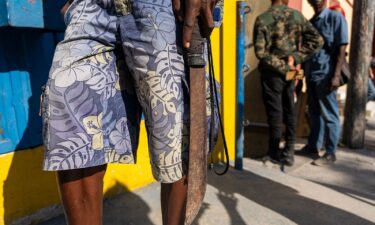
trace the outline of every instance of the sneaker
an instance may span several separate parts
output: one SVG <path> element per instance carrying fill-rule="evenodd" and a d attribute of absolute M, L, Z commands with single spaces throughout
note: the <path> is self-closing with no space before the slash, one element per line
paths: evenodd
<path fill-rule="evenodd" d="M 294 165 L 294 158 L 292 157 L 284 157 L 280 160 L 281 164 L 282 164 L 290 167 Z"/>
<path fill-rule="evenodd" d="M 295 150 L 291 149 L 284 148 L 282 152 L 280 161 L 281 163 L 282 164 L 290 167 L 293 166 L 294 162 L 294 151 Z"/>
<path fill-rule="evenodd" d="M 313 161 L 312 164 L 318 166 L 324 166 L 331 165 L 336 161 L 336 157 L 335 154 L 331 154 L 325 153 L 323 156 Z"/>
<path fill-rule="evenodd" d="M 319 153 L 317 149 L 313 148 L 311 148 L 307 145 L 305 145 L 301 150 L 297 151 L 295 151 L 295 154 L 298 155 L 307 157 L 315 159 L 319 158 Z"/>

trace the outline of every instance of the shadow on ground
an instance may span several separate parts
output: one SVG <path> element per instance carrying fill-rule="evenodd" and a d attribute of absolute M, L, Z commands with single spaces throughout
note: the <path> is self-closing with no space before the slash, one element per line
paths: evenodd
<path fill-rule="evenodd" d="M 298 170 L 291 173 L 294 175 L 326 187 L 371 205 L 375 207 L 375 180 L 373 178 L 375 174 L 375 152 L 366 149 L 360 150 L 352 150 L 340 148 L 339 147 L 337 155 L 338 159 L 334 165 L 327 167 L 318 167 L 310 165 L 306 165 Z"/>
<path fill-rule="evenodd" d="M 332 224 L 369 225 L 373 223 L 349 212 L 300 195 L 299 191 L 290 187 L 284 185 L 250 172 L 246 171 L 231 171 L 228 175 L 220 177 L 216 176 L 210 176 L 209 184 L 218 189 L 217 195 L 221 202 L 225 207 L 230 217 L 230 225 L 258 224 L 259 218 L 254 218 L 250 221 L 239 214 L 236 202 L 237 200 L 236 195 L 240 195 L 292 221 L 297 224 L 306 225 L 311 225 L 322 224 L 327 225 Z"/>
<path fill-rule="evenodd" d="M 355 190 L 343 187 L 337 185 L 333 185 L 315 181 L 311 180 L 311 182 L 313 182 L 323 186 L 325 186 L 329 188 L 337 191 L 343 194 L 351 197 L 357 200 L 370 205 L 374 207 L 374 211 L 375 209 L 375 195 L 373 194 L 368 193 L 364 192 L 360 192 Z M 375 186 L 373 187 L 374 191 L 374 192 L 371 193 L 375 193 Z"/>
<path fill-rule="evenodd" d="M 140 197 L 132 192 L 125 186 L 119 183 L 118 183 L 111 188 L 112 189 L 107 190 L 105 195 L 108 197 L 104 202 L 104 224 L 113 225 L 153 225 L 156 224 L 152 222 L 149 217 L 151 210 L 150 206 Z M 59 216 L 39 224 L 40 225 L 63 225 L 67 224 L 64 215 Z M 117 195 L 122 192 L 124 194 Z"/>
<path fill-rule="evenodd" d="M 373 225 L 371 221 L 364 219 L 372 208 L 367 208 L 366 216 L 362 217 L 348 210 L 349 205 L 340 209 L 337 202 L 332 204 L 321 197 L 319 201 L 311 197 L 311 193 L 305 196 L 304 189 L 311 185 L 317 188 L 315 184 L 275 171 L 264 169 L 266 174 L 270 173 L 277 177 L 277 181 L 265 177 L 257 172 L 231 170 L 226 176 L 218 176 L 210 174 L 208 182 L 208 192 L 200 212 L 193 225 L 226 225 L 289 224 L 314 225 L 318 224 L 331 225 Z M 159 196 L 160 188 L 157 183 L 133 192 L 128 192 L 106 200 L 104 204 L 104 224 L 117 225 L 157 225 L 161 224 Z M 332 194 L 343 197 L 340 193 L 334 191 L 344 192 L 347 190 L 323 184 L 316 191 L 326 190 L 325 194 Z M 65 225 L 63 215 L 40 225 Z M 109 192 L 115 194 L 127 189 L 119 184 Z M 360 199 L 352 197 L 355 202 L 352 207 L 356 207 L 359 203 Z M 285 183 L 290 186 L 280 183 L 284 178 L 290 180 Z M 363 201 L 370 207 L 369 202 Z M 289 187 L 296 184 L 296 188 Z M 327 189 L 323 186 L 331 188 Z"/>

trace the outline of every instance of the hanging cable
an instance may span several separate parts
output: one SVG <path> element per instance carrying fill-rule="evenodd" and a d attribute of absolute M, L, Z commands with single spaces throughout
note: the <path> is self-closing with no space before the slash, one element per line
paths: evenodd
<path fill-rule="evenodd" d="M 211 114 L 210 135 L 210 139 L 209 143 L 210 151 L 210 159 L 211 157 L 210 167 L 216 174 L 220 176 L 226 174 L 229 168 L 229 156 L 227 144 L 223 126 L 222 119 L 219 106 L 218 93 L 216 84 L 215 79 L 214 67 L 213 63 L 212 50 L 210 39 L 208 39 L 207 42 L 208 57 L 209 69 L 209 75 L 211 106 Z M 214 137 L 215 107 L 216 107 L 218 115 L 219 123 L 220 128 L 224 146 L 225 160 L 225 168 L 222 172 L 218 172 L 215 166 L 214 160 L 213 157 L 213 147 Z"/>

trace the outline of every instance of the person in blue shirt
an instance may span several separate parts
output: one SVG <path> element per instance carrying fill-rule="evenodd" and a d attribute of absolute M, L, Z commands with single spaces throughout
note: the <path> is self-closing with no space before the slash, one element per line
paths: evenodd
<path fill-rule="evenodd" d="M 368 95 L 367 101 L 374 101 L 375 99 L 375 84 L 374 86 L 373 81 L 375 77 L 375 58 L 372 57 L 370 63 L 369 77 L 368 82 Z"/>
<path fill-rule="evenodd" d="M 308 140 L 308 144 L 302 149 L 300 153 L 309 155 L 314 157 L 318 157 L 312 164 L 321 166 L 331 164 L 336 161 L 336 150 L 340 135 L 340 130 L 339 109 L 337 99 L 337 89 L 340 85 L 340 79 L 342 66 L 345 59 L 345 54 L 348 43 L 348 28 L 345 18 L 339 13 L 326 8 L 327 0 L 307 0 L 314 9 L 315 14 L 310 21 L 323 37 L 325 43 L 322 49 L 311 58 L 305 66 L 305 70 L 307 78 L 308 95 L 309 99 L 308 104 L 311 128 L 311 131 Z M 317 150 L 323 147 L 323 141 L 325 145 L 326 153 L 320 158 Z"/>
<path fill-rule="evenodd" d="M 368 83 L 368 87 L 367 102 L 372 101 L 375 99 L 375 87 L 373 83 L 374 77 L 374 72 L 373 72 L 375 68 L 375 58 L 371 57 L 370 60 L 371 64 L 370 65 Z M 328 8 L 334 11 L 336 11 L 340 13 L 345 17 L 345 12 L 341 6 L 339 5 L 335 5 Z M 374 55 L 374 52 L 373 53 Z"/>

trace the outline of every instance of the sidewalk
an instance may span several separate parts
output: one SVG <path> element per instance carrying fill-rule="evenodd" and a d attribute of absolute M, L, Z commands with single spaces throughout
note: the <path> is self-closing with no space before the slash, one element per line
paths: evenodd
<path fill-rule="evenodd" d="M 295 224 L 310 225 L 375 225 L 375 120 L 369 120 L 366 134 L 366 150 L 351 150 L 344 148 L 339 148 L 335 165 L 328 167 L 319 167 L 311 165 L 312 159 L 296 155 L 296 162 L 293 167 L 285 169 L 273 164 L 264 164 L 260 161 L 249 159 L 244 159 L 244 171 L 237 171 L 232 169 L 224 176 L 220 177 L 210 173 L 209 175 L 207 193 L 200 213 L 194 225 L 291 225 Z M 161 225 L 160 198 L 160 185 L 155 183 L 131 193 L 127 193 L 106 200 L 104 204 L 104 225 Z M 62 215 L 38 225 L 66 225 L 65 220 Z M 304 141 L 300 142 L 295 149 L 301 149 Z"/>

